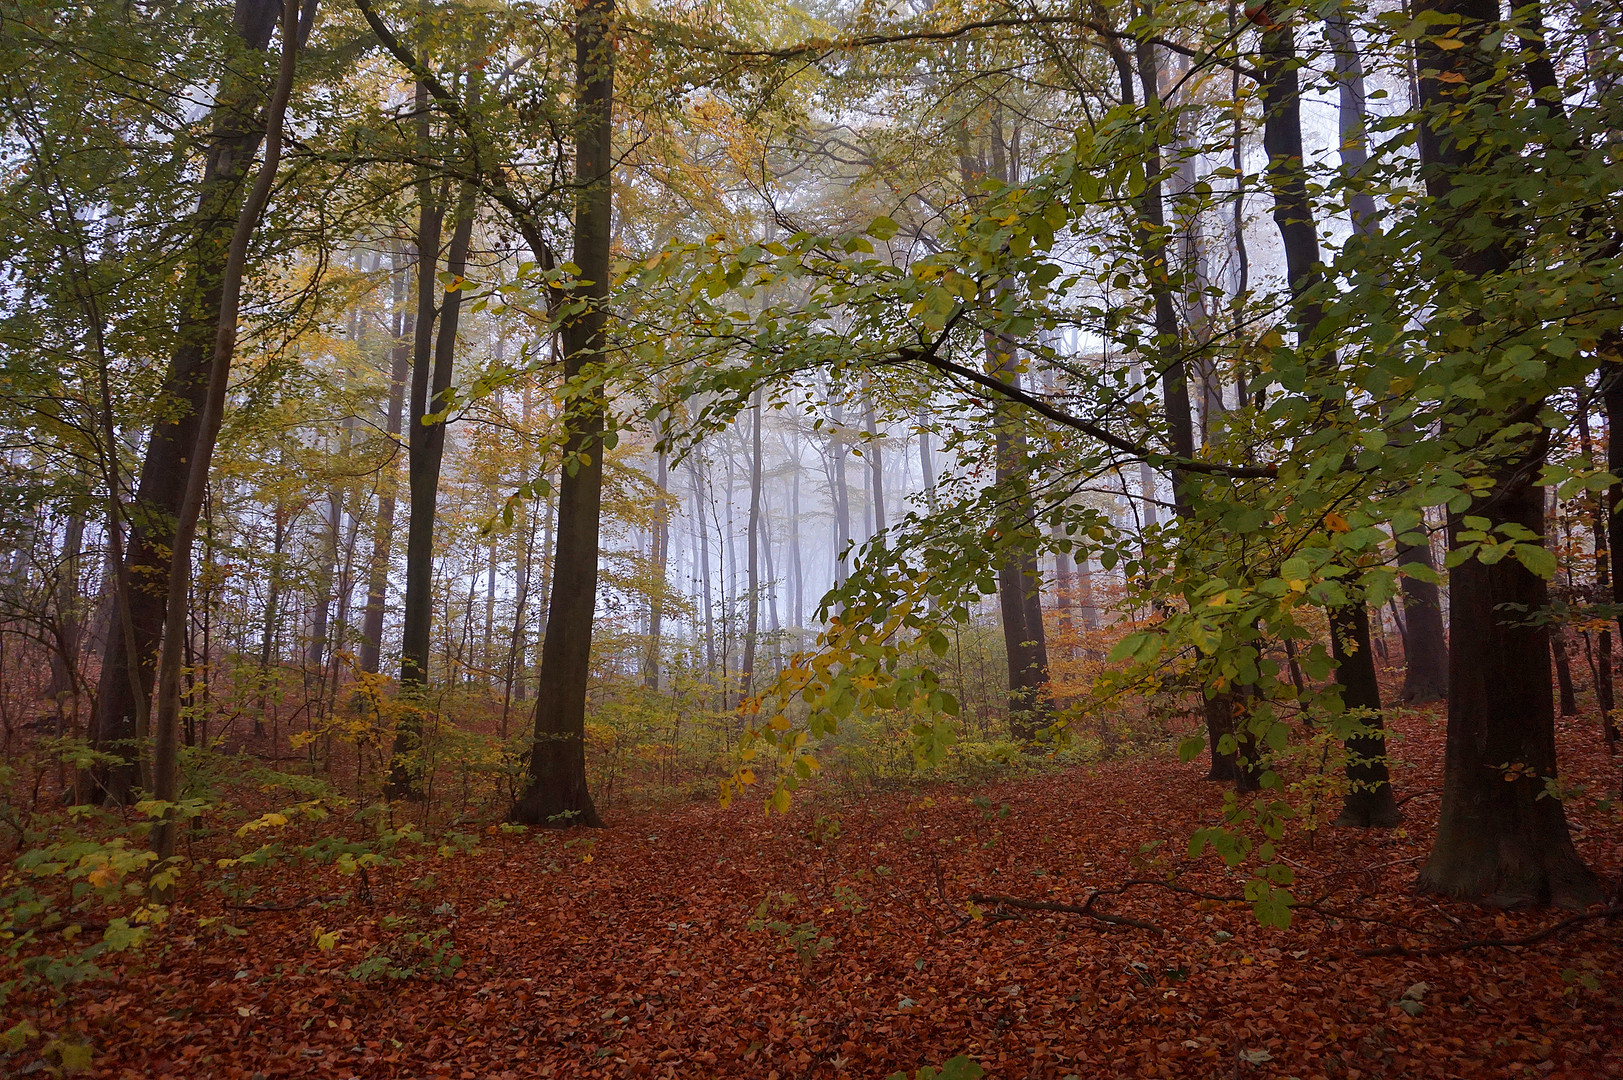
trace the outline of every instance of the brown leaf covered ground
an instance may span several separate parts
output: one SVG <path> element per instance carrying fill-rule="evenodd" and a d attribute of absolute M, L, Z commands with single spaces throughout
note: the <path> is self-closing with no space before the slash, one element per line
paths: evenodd
<path fill-rule="evenodd" d="M 1526 936 L 1563 918 L 1548 912 L 1498 914 L 1412 896 L 1407 889 L 1430 841 L 1442 745 L 1438 720 L 1401 721 L 1399 796 L 1407 796 L 1407 831 L 1294 835 L 1282 849 L 1298 870 L 1300 894 L 1362 921 L 1307 912 L 1285 931 L 1259 927 L 1246 906 L 1137 887 L 1097 908 L 1159 925 L 1164 935 L 1072 915 L 968 907 L 972 892 L 1079 904 L 1092 889 L 1179 870 L 1182 885 L 1230 895 L 1242 887 L 1209 858 L 1190 868 L 1182 858 L 1193 823 L 1212 821 L 1222 794 L 1201 780 L 1202 767 L 1159 755 L 1031 776 L 981 790 L 951 786 L 801 802 L 788 817 L 763 818 L 755 801 L 724 810 L 711 803 L 621 817 L 594 834 L 486 835 L 482 853 L 433 860 L 430 884 L 421 865 L 374 876 L 370 904 L 353 899 L 354 879 L 286 877 L 265 903 L 344 893 L 338 905 L 271 911 L 204 909 L 191 915 L 225 914 L 246 937 L 177 925 L 168 950 L 36 1017 L 42 1029 L 71 1022 L 95 1043 L 97 1075 L 109 1077 L 879 1077 L 969 1052 L 995 1077 L 1623 1077 L 1623 925 L 1591 920 L 1526 949 L 1485 948 L 1423 956 L 1360 957 L 1360 949 Z M 356 980 L 345 973 L 404 916 L 449 929 L 465 966 L 449 979 Z M 1568 777 L 1617 783 L 1591 718 L 1559 731 Z M 1578 807 L 1579 847 L 1610 884 L 1623 863 L 1618 834 Z M 338 930 L 325 952 L 314 935 Z"/>

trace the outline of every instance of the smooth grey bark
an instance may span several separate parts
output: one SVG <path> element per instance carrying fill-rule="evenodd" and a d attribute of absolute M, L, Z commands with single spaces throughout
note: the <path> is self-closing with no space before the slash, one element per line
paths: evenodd
<path fill-rule="evenodd" d="M 510 815 L 515 821 L 535 825 L 602 825 L 586 782 L 585 717 L 596 594 L 603 471 L 605 397 L 601 386 L 573 390 L 566 399 L 563 420 L 567 431 L 564 460 L 579 462 L 559 476 L 558 539 L 526 787 Z M 574 261 L 582 273 L 572 296 L 584 301 L 584 309 L 563 326 L 564 377 L 571 381 L 606 362 L 612 211 L 615 0 L 584 0 L 576 15 L 575 216 Z"/>
<path fill-rule="evenodd" d="M 666 588 L 668 583 L 670 533 L 669 508 L 668 451 L 662 447 L 657 451 L 656 488 L 658 492 L 657 518 L 652 537 L 652 565 L 655 578 L 650 599 L 649 622 L 649 634 L 643 668 L 644 686 L 657 693 L 660 686 L 661 649 Z"/>
<path fill-rule="evenodd" d="M 180 797 L 179 743 L 180 727 L 180 683 L 185 640 L 189 637 L 188 597 L 191 581 L 191 558 L 198 520 L 206 497 L 209 471 L 225 408 L 231 364 L 237 341 L 240 296 L 250 241 L 256 231 L 280 164 L 283 124 L 294 81 L 299 35 L 299 0 L 286 0 L 282 14 L 282 54 L 275 85 L 267 107 L 264 160 L 236 216 L 221 274 L 218 320 L 194 445 L 186 460 L 186 476 L 173 535 L 165 610 L 165 631 L 158 660 L 158 685 L 153 719 L 152 794 L 154 802 L 174 808 Z M 161 863 L 173 856 L 180 822 L 172 810 L 165 810 L 154 823 L 149 840 Z M 163 897 L 169 890 L 157 889 Z"/>
<path fill-rule="evenodd" d="M 747 580 L 746 623 L 740 677 L 740 699 L 747 698 L 753 693 L 760 605 L 760 549 L 763 469 L 761 427 L 763 415 L 761 390 L 757 389 L 752 409 L 752 423 L 747 550 Z"/>
<path fill-rule="evenodd" d="M 390 459 L 383 465 L 379 486 L 378 507 L 369 572 L 367 598 L 362 624 L 359 664 L 362 671 L 376 675 L 380 670 L 388 582 L 398 490 L 399 470 L 396 455 L 401 435 L 405 398 L 410 376 L 417 313 L 410 305 L 410 261 L 398 254 L 393 258 L 394 344 L 391 349 L 390 388 L 385 417 L 385 434 L 390 446 Z"/>
<path fill-rule="evenodd" d="M 155 668 L 154 658 L 165 629 L 166 595 L 163 585 L 171 566 L 176 520 L 180 513 L 205 404 L 231 239 L 251 165 L 266 131 L 261 115 L 270 87 L 242 76 L 228 63 L 212 108 L 212 127 L 184 266 L 177 338 L 159 397 L 166 404 L 148 439 L 134 502 L 123 510 L 129 526 L 119 578 L 127 584 L 120 614 L 124 632 L 108 633 L 103 652 L 96 704 L 87 735 L 94 749 L 122 757 L 122 765 L 99 764 L 84 772 L 76 788 L 80 802 L 129 803 L 140 774 L 145 721 Z M 243 48 L 266 51 L 283 5 L 277 0 L 236 0 L 232 23 Z"/>
<path fill-rule="evenodd" d="M 442 413 L 453 376 L 462 292 L 461 288 L 445 291 L 436 319 L 434 303 L 436 288 L 435 270 L 444 209 L 437 199 L 428 198 L 428 180 L 420 184 L 418 300 L 407 438 L 409 515 L 406 551 L 406 577 L 403 611 L 400 687 L 405 706 L 396 725 L 386 792 L 390 798 L 421 798 L 421 764 L 413 759 L 421 746 L 433 623 L 433 540 L 439 482 L 447 432 L 447 419 Z M 446 256 L 447 273 L 458 279 L 465 274 L 475 214 L 475 193 L 472 184 L 462 184 L 458 193 L 452 237 Z M 419 87 L 419 98 L 426 103 L 426 93 Z"/>

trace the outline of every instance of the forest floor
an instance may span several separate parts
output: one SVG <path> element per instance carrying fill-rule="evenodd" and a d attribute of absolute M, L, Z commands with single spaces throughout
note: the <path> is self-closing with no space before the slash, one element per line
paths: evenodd
<path fill-rule="evenodd" d="M 977 892 L 1080 905 L 1092 890 L 1179 872 L 1178 883 L 1215 894 L 1238 895 L 1244 883 L 1213 858 L 1184 859 L 1192 828 L 1215 820 L 1223 793 L 1202 780 L 1203 766 L 1160 754 L 1031 775 L 979 789 L 943 784 L 857 797 L 830 793 L 800 801 L 787 817 L 763 817 L 758 799 L 620 815 L 602 832 L 517 835 L 490 828 L 479 849 L 371 875 L 369 897 L 355 896 L 356 878 L 288 873 L 255 898 L 263 909 L 339 894 L 316 905 L 262 911 L 201 901 L 164 934 L 170 945 L 34 1014 L 36 1024 L 75 1027 L 94 1043 L 96 1076 L 218 1078 L 834 1077 L 880 1078 L 967 1052 L 995 1078 L 1202 1077 L 1623 1077 L 1623 925 L 1590 919 L 1525 947 L 1453 948 L 1470 941 L 1524 937 L 1563 921 L 1561 912 L 1492 913 L 1412 895 L 1408 889 L 1431 841 L 1442 750 L 1441 720 L 1413 713 L 1399 722 L 1397 789 L 1410 819 L 1405 830 L 1293 832 L 1280 848 L 1298 874 L 1298 894 L 1339 915 L 1300 911 L 1288 930 L 1261 927 L 1247 905 L 1138 886 L 1096 904 L 1097 911 L 1156 924 L 1162 932 L 1072 914 L 970 904 Z M 1562 722 L 1559 737 L 1568 778 L 1617 785 L 1592 718 Z M 1574 804 L 1579 849 L 1610 884 L 1623 864 L 1617 832 Z M 367 957 L 392 957 L 401 977 L 356 977 Z M 1444 949 L 1431 955 L 1363 956 L 1360 951 L 1391 946 Z M 220 914 L 246 934 L 221 933 Z"/>

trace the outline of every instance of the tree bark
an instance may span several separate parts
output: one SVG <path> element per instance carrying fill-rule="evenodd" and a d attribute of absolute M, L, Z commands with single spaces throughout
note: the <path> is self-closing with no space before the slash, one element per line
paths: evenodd
<path fill-rule="evenodd" d="M 229 373 L 237 340 L 240 294 L 249 246 L 268 198 L 280 163 L 283 123 L 293 84 L 299 37 L 299 0 L 286 0 L 282 13 L 282 54 L 276 81 L 267 109 L 264 159 L 233 226 L 220 279 L 220 307 L 196 438 L 188 458 L 186 476 L 172 540 L 165 611 L 165 630 L 158 662 L 158 683 L 153 722 L 152 800 L 167 807 L 153 826 L 149 840 L 161 863 L 174 854 L 179 822 L 174 809 L 180 798 L 179 742 L 180 726 L 180 685 L 184 645 L 189 636 L 188 602 L 191 574 L 191 551 L 206 493 L 209 470 L 224 411 L 229 384 Z"/>
<path fill-rule="evenodd" d="M 1268 155 L 1267 175 L 1274 202 L 1273 214 L 1284 250 L 1299 348 L 1324 378 L 1333 378 L 1336 362 L 1334 348 L 1315 340 L 1324 313 L 1316 293 L 1323 283 L 1317 234 L 1304 166 L 1300 114 L 1301 104 L 1293 25 L 1287 12 L 1275 17 L 1267 6 L 1257 15 L 1263 26 L 1261 43 L 1265 149 Z M 1361 827 L 1388 827 L 1402 819 L 1391 789 L 1385 757 L 1385 734 L 1380 693 L 1374 670 L 1368 614 L 1353 573 L 1345 580 L 1354 596 L 1349 604 L 1327 610 L 1343 706 L 1360 719 L 1361 729 L 1345 740 L 1349 794 L 1337 824 Z M 1322 399 L 1317 406 L 1327 413 L 1333 406 Z"/>
<path fill-rule="evenodd" d="M 565 461 L 577 463 L 563 470 L 559 487 L 558 544 L 526 789 L 511 813 L 515 821 L 535 825 L 602 825 L 588 789 L 585 758 L 585 714 L 595 604 L 603 469 L 604 393 L 600 387 L 573 389 L 565 407 Z M 612 207 L 615 0 L 584 0 L 576 19 L 576 196 L 574 261 L 581 270 L 581 282 L 574 291 L 586 308 L 564 326 L 565 379 L 578 380 L 584 369 L 601 367 L 606 360 Z"/>
<path fill-rule="evenodd" d="M 426 421 L 444 410 L 453 375 L 462 289 L 446 289 L 436 323 L 433 302 L 442 210 L 437 204 L 423 203 L 419 223 L 419 289 L 408 439 L 408 484 L 410 513 L 408 525 L 400 685 L 404 706 L 395 732 L 387 790 L 390 798 L 419 798 L 422 793 L 421 763 L 414 760 L 422 740 L 433 619 L 433 540 L 438 488 L 447 431 L 446 417 Z M 463 184 L 459 191 L 452 237 L 447 253 L 447 273 L 458 279 L 465 273 L 475 210 L 473 185 Z"/>
<path fill-rule="evenodd" d="M 762 473 L 763 469 L 761 427 L 763 415 L 761 391 L 756 389 L 753 410 L 750 476 L 750 505 L 749 509 L 746 566 L 747 580 L 746 624 L 743 657 L 740 674 L 740 699 L 748 698 L 752 694 L 759 624 L 760 594 L 759 552 L 761 528 Z"/>
<path fill-rule="evenodd" d="M 658 494 L 657 518 L 652 540 L 653 570 L 655 578 L 650 599 L 648 644 L 643 666 L 644 686 L 651 691 L 658 692 L 660 685 L 661 647 L 665 596 L 668 580 L 669 546 L 670 537 L 668 475 L 668 452 L 662 447 L 657 452 L 656 483 Z"/>
<path fill-rule="evenodd" d="M 1362 63 L 1345 12 L 1338 10 L 1325 18 L 1326 33 L 1333 50 L 1337 89 L 1341 163 L 1350 186 L 1348 203 L 1354 236 L 1369 238 L 1379 231 L 1379 212 L 1374 197 L 1358 180 L 1368 164 L 1367 141 L 1367 104 Z M 1448 657 L 1438 586 L 1431 581 L 1405 575 L 1401 582 L 1406 617 L 1405 644 L 1405 676 L 1402 699 L 1411 705 L 1446 699 Z M 1398 568 L 1415 567 L 1434 573 L 1436 568 L 1429 543 L 1408 545 L 1400 539 L 1397 544 Z"/>
<path fill-rule="evenodd" d="M 1573 847 L 1561 801 L 1545 795 L 1557 772 L 1548 630 L 1498 609 L 1502 604 L 1522 604 L 1527 611 L 1541 611 L 1548 603 L 1548 584 L 1512 557 L 1488 566 L 1473 558 L 1451 571 L 1449 604 L 1452 631 L 1447 732 L 1442 800 L 1437 836 L 1416 888 L 1491 906 L 1555 905 L 1580 907 L 1603 899 L 1600 884 Z M 1458 178 L 1468 178 L 1484 151 L 1457 139 L 1451 125 L 1471 112 L 1463 103 L 1495 79 L 1495 52 L 1482 39 L 1500 23 L 1496 0 L 1412 0 L 1416 17 L 1444 16 L 1436 36 L 1424 35 L 1416 43 L 1421 119 L 1418 142 L 1428 195 L 1437 208 L 1444 235 L 1458 234 L 1458 216 L 1471 218 L 1473 238 L 1482 227 L 1469 205 L 1449 206 Z M 1488 519 L 1490 529 L 1517 524 L 1542 537 L 1545 530 L 1544 498 L 1534 481 L 1546 456 L 1549 433 L 1541 431 L 1497 463 L 1494 487 L 1478 496 L 1466 513 Z M 1456 242 L 1450 254 L 1455 270 L 1474 279 L 1505 273 L 1511 264 L 1504 243 Z M 1459 517 L 1449 522 L 1450 545 L 1458 543 Z M 1521 767 L 1509 776 L 1501 770 L 1508 763 Z M 1449 48 L 1437 43 L 1446 31 Z"/>
<path fill-rule="evenodd" d="M 407 305 L 410 291 L 406 260 L 398 258 L 395 263 L 394 302 L 396 310 L 395 341 L 391 351 L 390 391 L 385 419 L 385 433 L 390 446 L 390 459 L 383 467 L 368 584 L 368 593 L 361 634 L 360 669 L 376 675 L 380 669 L 387 591 L 397 499 L 399 470 L 396 455 L 401 434 L 405 397 L 410 375 L 417 313 Z"/>
<path fill-rule="evenodd" d="M 230 242 L 247 175 L 265 132 L 260 113 L 270 88 L 240 75 L 228 66 L 221 81 L 186 262 L 176 345 L 159 396 L 164 405 L 147 444 L 134 503 L 125 509 L 129 525 L 123 576 L 129 583 L 124 611 L 113 617 L 128 620 L 130 633 L 108 632 L 88 738 L 95 750 L 119 755 L 123 764 L 94 766 L 80 782 L 80 797 L 88 801 L 127 804 L 140 773 L 141 743 L 149 733 L 137 729 L 147 706 L 135 697 L 150 695 L 156 652 L 165 627 L 166 582 L 174 538 L 206 395 Z M 276 0 L 236 0 L 233 26 L 247 48 L 266 51 L 282 5 Z"/>

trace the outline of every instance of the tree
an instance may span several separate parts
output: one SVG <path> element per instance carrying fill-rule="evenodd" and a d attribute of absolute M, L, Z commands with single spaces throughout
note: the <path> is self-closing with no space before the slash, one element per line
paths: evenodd
<path fill-rule="evenodd" d="M 232 359 L 237 339 L 239 304 L 248 247 L 270 194 L 281 159 L 283 123 L 293 86 L 299 44 L 303 34 L 298 0 L 286 0 L 281 14 L 282 34 L 281 61 L 267 108 L 264 161 L 239 209 L 220 276 L 218 324 L 210 357 L 207 383 L 197 426 L 196 443 L 187 458 L 187 474 L 172 541 L 165 618 L 166 629 L 159 658 L 152 761 L 152 796 L 164 812 L 152 831 L 152 847 L 162 861 L 172 857 L 179 824 L 175 809 L 180 793 L 179 759 L 180 681 L 185 641 L 189 635 L 187 602 L 190 585 L 192 548 L 208 485 L 209 470 L 224 413 Z"/>
<path fill-rule="evenodd" d="M 1421 572 L 1403 576 L 1405 675 L 1401 699 L 1413 705 L 1447 698 L 1447 651 L 1439 588 L 1431 578 L 1435 571 L 1430 538 L 1405 535 L 1397 539 L 1397 562 L 1400 567 L 1419 567 Z M 1379 211 L 1364 174 L 1368 167 L 1368 114 L 1362 63 L 1346 8 L 1338 8 L 1325 17 L 1326 35 L 1333 48 L 1341 158 L 1353 233 L 1360 241 L 1372 237 L 1379 228 Z"/>
<path fill-rule="evenodd" d="M 1556 769 L 1548 630 L 1506 608 L 1537 612 L 1548 605 L 1547 581 L 1517 557 L 1493 562 L 1467 557 L 1451 570 L 1449 604 L 1452 631 L 1444 786 L 1436 841 L 1417 881 L 1421 890 L 1498 906 L 1545 905 L 1582 906 L 1602 898 L 1600 885 L 1572 845 L 1561 800 L 1547 797 Z M 1500 26 L 1498 5 L 1484 0 L 1416 0 L 1415 15 L 1433 19 L 1415 45 L 1420 78 L 1420 152 L 1430 209 L 1441 218 L 1453 308 L 1432 321 L 1448 321 L 1480 349 L 1498 329 L 1481 326 L 1478 295 L 1515 272 L 1505 206 L 1489 202 L 1480 180 L 1508 164 L 1498 111 L 1508 100 L 1496 74 L 1496 49 L 1487 38 Z M 1455 417 L 1453 437 L 1476 447 L 1491 483 L 1449 520 L 1450 548 L 1465 551 L 1474 533 L 1504 533 L 1540 546 L 1545 524 L 1544 496 L 1536 480 L 1549 446 L 1549 430 L 1536 420 L 1540 400 L 1505 405 L 1509 414 Z M 1485 240 L 1472 236 L 1484 218 L 1495 231 Z M 1485 439 L 1479 432 L 1483 424 L 1497 427 L 1499 438 Z"/>
<path fill-rule="evenodd" d="M 1324 315 L 1319 293 L 1324 287 L 1316 224 L 1308 192 L 1301 131 L 1301 103 L 1292 15 L 1264 6 L 1256 16 L 1262 24 L 1262 92 L 1264 115 L 1264 147 L 1269 156 L 1268 179 L 1274 198 L 1274 218 L 1281 237 L 1298 347 L 1325 383 L 1334 384 L 1338 377 L 1335 349 L 1319 335 Z M 1343 707 L 1352 714 L 1352 729 L 1345 741 L 1349 793 L 1336 824 L 1358 827 L 1388 827 L 1402 820 L 1389 782 L 1380 691 L 1374 666 L 1367 611 L 1354 565 L 1344 579 L 1352 596 L 1328 609 L 1332 646 Z M 1328 422 L 1335 412 L 1331 391 L 1314 394 L 1317 411 Z"/>
<path fill-rule="evenodd" d="M 176 518 L 180 515 L 200 430 L 224 292 L 223 279 L 247 174 L 266 130 L 260 116 L 270 88 L 232 63 L 223 63 L 219 93 L 212 108 L 212 130 L 188 247 L 176 345 L 161 389 L 162 406 L 148 441 L 134 503 L 127 511 L 130 527 L 119 576 L 130 586 L 122 602 L 125 631 L 106 633 L 97 698 L 88 736 L 94 748 L 122 757 L 120 765 L 97 764 L 82 776 L 77 795 L 81 801 L 127 803 L 138 780 L 144 728 L 156 652 L 165 629 L 166 595 L 158 583 L 168 581 Z M 267 50 L 282 7 L 276 0 L 237 0 L 232 23 L 242 49 Z"/>
<path fill-rule="evenodd" d="M 570 294 L 580 308 L 562 328 L 566 387 L 564 466 L 559 480 L 557 546 L 525 788 L 510 813 L 515 822 L 537 825 L 602 825 L 586 783 L 585 714 L 596 598 L 603 473 L 605 395 L 600 384 L 591 381 L 606 363 L 613 196 L 614 0 L 590 0 L 579 9 L 576 21 L 575 212 L 574 263 L 581 271 Z"/>

